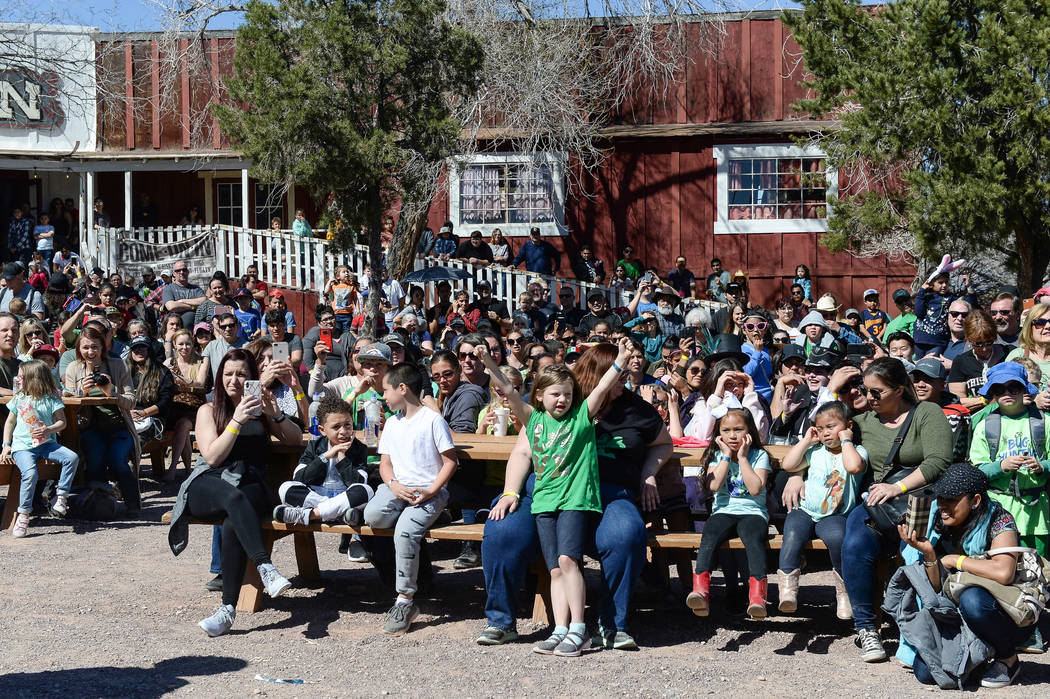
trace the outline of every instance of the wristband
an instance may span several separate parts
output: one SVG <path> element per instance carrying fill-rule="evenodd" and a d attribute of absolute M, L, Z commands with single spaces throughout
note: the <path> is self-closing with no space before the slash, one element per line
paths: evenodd
<path fill-rule="evenodd" d="M 908 488 L 903 482 L 899 482 L 896 484 L 900 489 L 902 494 L 903 494 L 908 492 Z"/>
<path fill-rule="evenodd" d="M 612 368 L 619 373 L 621 373 L 625 370 L 616 364 L 615 359 L 612 363 Z"/>
<path fill-rule="evenodd" d="M 841 440 L 841 445 L 847 445 L 845 444 L 853 445 L 854 443 L 853 441 L 849 439 L 844 439 L 846 440 Z"/>
<path fill-rule="evenodd" d="M 294 396 L 295 401 L 299 401 L 305 398 L 305 393 L 301 392 Z"/>
<path fill-rule="evenodd" d="M 968 556 L 964 554 L 958 556 L 956 561 L 955 566 L 958 571 L 963 571 L 962 563 Z"/>
<path fill-rule="evenodd" d="M 8 442 L 5 442 L 1 445 L 4 447 L 11 447 L 13 446 L 12 443 Z"/>
<path fill-rule="evenodd" d="M 925 567 L 930 568 L 937 566 L 939 564 L 939 560 L 935 559 L 932 561 L 928 561 L 923 558 L 923 563 Z"/>
<path fill-rule="evenodd" d="M 512 491 L 506 491 L 501 494 L 501 498 L 509 495 L 515 497 L 516 500 L 519 501 L 522 499 L 519 493 Z"/>
<path fill-rule="evenodd" d="M 278 424 L 284 421 L 287 417 L 286 413 L 281 412 L 278 417 L 270 419 L 274 424 Z"/>
<path fill-rule="evenodd" d="M 723 461 L 731 462 L 732 458 L 731 457 L 724 454 L 720 454 L 719 461 L 725 460 Z"/>
<path fill-rule="evenodd" d="M 232 425 L 227 425 L 225 429 L 225 431 L 230 433 L 236 436 L 240 434 L 240 430 L 231 426 Z"/>

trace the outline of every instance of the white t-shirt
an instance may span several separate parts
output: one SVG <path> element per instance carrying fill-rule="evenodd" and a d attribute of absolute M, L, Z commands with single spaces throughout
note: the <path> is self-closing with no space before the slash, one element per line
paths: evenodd
<path fill-rule="evenodd" d="M 62 255 L 60 250 L 53 255 L 52 264 L 58 267 L 60 271 L 74 260 L 80 260 L 79 256 L 74 252 L 70 252 L 68 257 Z"/>
<path fill-rule="evenodd" d="M 399 413 L 387 419 L 379 441 L 378 450 L 379 455 L 390 455 L 394 476 L 403 486 L 429 488 L 442 468 L 442 453 L 455 448 L 449 425 L 440 414 L 424 406 L 410 419 Z"/>

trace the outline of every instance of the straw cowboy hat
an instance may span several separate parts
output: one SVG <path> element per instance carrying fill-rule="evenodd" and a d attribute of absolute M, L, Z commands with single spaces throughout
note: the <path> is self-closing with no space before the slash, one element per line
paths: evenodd
<path fill-rule="evenodd" d="M 837 303 L 835 297 L 829 293 L 826 293 L 819 298 L 815 306 L 815 310 L 822 312 L 837 312 L 841 306 L 841 305 Z"/>

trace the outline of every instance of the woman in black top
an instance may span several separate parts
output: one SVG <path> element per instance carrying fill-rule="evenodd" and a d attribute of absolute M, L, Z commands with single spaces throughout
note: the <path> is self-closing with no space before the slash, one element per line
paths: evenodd
<path fill-rule="evenodd" d="M 258 370 L 253 356 L 244 349 L 230 349 L 219 364 L 212 403 L 202 405 L 197 415 L 196 434 L 205 463 L 196 468 L 181 488 L 174 508 L 168 542 L 176 556 L 184 549 L 188 535 L 188 517 L 222 522 L 222 603 L 216 613 L 198 624 L 210 637 L 228 633 L 235 619 L 235 605 L 240 592 L 247 557 L 257 566 L 263 585 L 270 596 L 277 597 L 291 585 L 272 564 L 262 536 L 260 520 L 270 517 L 275 500 L 263 477 L 272 437 L 289 447 L 302 441 L 300 429 L 281 412 L 272 394 L 262 388 L 262 398 L 245 394 L 245 382 L 258 379 Z"/>

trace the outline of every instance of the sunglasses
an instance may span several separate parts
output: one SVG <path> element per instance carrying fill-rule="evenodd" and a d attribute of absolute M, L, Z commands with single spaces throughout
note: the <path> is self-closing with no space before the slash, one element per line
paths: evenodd
<path fill-rule="evenodd" d="M 1024 386 L 1017 382 L 1010 382 L 1004 385 L 998 384 L 990 387 L 988 392 L 993 398 L 1008 394 L 1023 394 L 1026 390 Z"/>
<path fill-rule="evenodd" d="M 789 342 L 789 337 L 785 336 L 773 336 L 773 342 L 779 344 L 785 344 Z"/>
<path fill-rule="evenodd" d="M 1032 320 L 1031 322 L 1033 326 L 1041 328 L 1045 326 L 1050 322 L 1050 318 L 1043 317 L 1037 318 Z"/>
<path fill-rule="evenodd" d="M 461 352 L 457 355 L 461 361 L 469 359 L 472 360 L 476 357 L 471 353 L 465 352 Z"/>
<path fill-rule="evenodd" d="M 968 312 L 949 311 L 948 315 L 952 318 L 962 318 L 966 316 Z"/>
<path fill-rule="evenodd" d="M 888 391 L 876 388 L 869 388 L 862 384 L 857 388 L 865 395 L 869 396 L 878 402 Z"/>
<path fill-rule="evenodd" d="M 522 344 L 524 337 L 517 337 L 513 338 L 509 337 L 506 340 L 507 344 L 513 345 L 517 345 Z"/>
<path fill-rule="evenodd" d="M 440 373 L 435 373 L 431 375 L 432 380 L 436 382 L 443 380 L 449 380 L 455 377 L 458 373 L 453 370 L 447 370 Z"/>
<path fill-rule="evenodd" d="M 186 268 L 181 268 L 179 269 L 174 269 L 173 272 L 176 273 L 188 273 L 188 269 Z"/>
<path fill-rule="evenodd" d="M 758 322 L 756 323 L 745 323 L 744 328 L 749 331 L 764 331 L 767 327 L 767 322 Z"/>
<path fill-rule="evenodd" d="M 990 316 L 1009 316 L 1012 312 L 1012 310 L 996 310 L 994 309 L 989 311 Z"/>
<path fill-rule="evenodd" d="M 334 322 L 335 319 L 334 316 L 328 316 L 320 319 L 319 322 L 322 323 L 330 322 Z"/>
<path fill-rule="evenodd" d="M 220 329 L 225 330 L 230 330 L 235 328 L 238 327 L 238 323 L 226 323 L 228 324 L 223 324 L 219 326 Z"/>
<path fill-rule="evenodd" d="M 44 335 L 43 331 L 37 330 L 31 330 L 24 333 L 25 337 L 35 337 Z"/>
<path fill-rule="evenodd" d="M 971 343 L 973 348 L 987 349 L 993 346 L 995 343 L 993 340 L 988 342 L 983 342 Z"/>
<path fill-rule="evenodd" d="M 687 369 L 687 374 L 693 375 L 702 374 L 706 372 L 702 367 L 694 366 Z"/>

